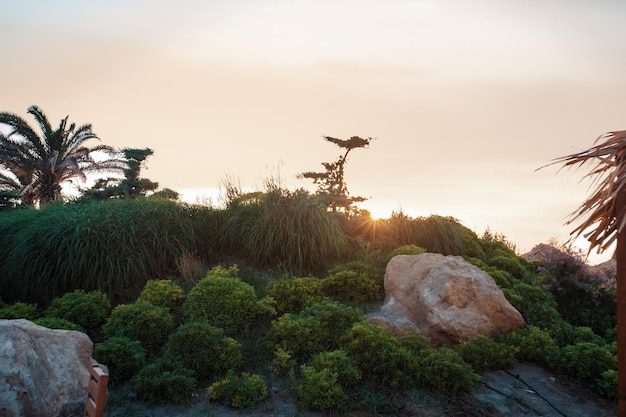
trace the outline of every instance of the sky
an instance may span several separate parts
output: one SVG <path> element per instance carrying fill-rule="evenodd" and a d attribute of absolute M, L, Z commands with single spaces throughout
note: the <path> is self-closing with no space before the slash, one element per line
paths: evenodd
<path fill-rule="evenodd" d="M 237 180 L 244 189 L 261 189 L 265 178 L 278 177 L 286 188 L 316 190 L 310 180 L 296 178 L 298 172 L 323 170 L 322 162 L 335 162 L 341 150 L 321 137 L 373 137 L 369 148 L 352 151 L 344 173 L 350 194 L 369 198 L 358 206 L 384 219 L 397 210 L 414 217 L 433 215 L 452 216 L 480 235 L 486 230 L 504 235 L 521 254 L 548 240 L 566 241 L 578 222 L 567 225 L 571 213 L 589 196 L 591 181 L 584 178 L 591 167 L 559 170 L 559 164 L 537 170 L 559 157 L 589 148 L 602 133 L 626 129 L 626 2 L 619 0 L 385 0 L 194 0 L 20 1 L 0 0 L 0 48 L 2 52 L 0 110 L 15 113 L 35 124 L 26 111 L 31 104 L 40 106 L 55 127 L 64 116 L 78 124 L 90 123 L 103 143 L 116 147 L 152 148 L 153 152 L 142 175 L 182 194 L 187 201 L 218 200 L 215 194 L 226 177 Z M 591 264 L 609 259 L 613 252 L 590 256 Z M 580 238 L 574 244 L 584 249 L 587 242 Z"/>

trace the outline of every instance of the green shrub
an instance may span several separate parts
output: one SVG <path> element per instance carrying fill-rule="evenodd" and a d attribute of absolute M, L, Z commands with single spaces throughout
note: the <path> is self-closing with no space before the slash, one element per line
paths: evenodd
<path fill-rule="evenodd" d="M 65 319 L 60 318 L 56 317 L 42 317 L 35 320 L 34 319 L 34 323 L 40 326 L 45 327 L 51 329 L 70 330 L 79 331 L 85 333 L 87 332 L 80 326 Z"/>
<path fill-rule="evenodd" d="M 144 400 L 156 403 L 188 404 L 192 397 L 197 382 L 193 376 L 193 371 L 184 368 L 178 364 L 165 360 L 160 360 L 156 362 L 148 365 L 139 371 L 132 380 L 138 398 Z"/>
<path fill-rule="evenodd" d="M 135 340 L 138 340 L 147 352 L 152 355 L 157 355 L 167 340 L 168 337 L 174 328 L 174 321 L 173 317 L 167 308 L 153 305 L 147 302 L 140 302 L 127 305 L 123 304 L 118 306 L 112 311 L 111 315 L 103 327 L 103 331 L 106 337 L 119 336 L 125 336 Z"/>
<path fill-rule="evenodd" d="M 52 300 L 52 302 L 45 312 L 46 317 L 55 317 L 65 319 L 76 324 L 85 329 L 88 334 L 93 335 L 105 322 L 111 310 L 111 305 L 106 294 L 98 290 L 92 291 L 87 293 L 83 290 L 79 289 Z"/>
<path fill-rule="evenodd" d="M 617 370 L 607 370 L 601 374 L 600 378 L 597 382 L 597 388 L 600 394 L 607 398 L 613 400 L 617 400 L 618 375 Z"/>
<path fill-rule="evenodd" d="M 430 348 L 431 346 L 429 338 L 418 332 L 409 332 L 400 338 L 401 345 L 411 352 L 414 353 L 418 353 L 424 349 Z"/>
<path fill-rule="evenodd" d="M 401 346 L 400 341 L 387 330 L 366 322 L 359 322 L 354 324 L 342 339 L 341 345 L 350 357 L 354 359 L 362 373 L 363 378 L 390 387 L 397 387 L 411 384 L 412 378 L 413 354 Z"/>
<path fill-rule="evenodd" d="M 235 408 L 248 408 L 255 405 L 263 400 L 267 397 L 267 388 L 265 382 L 259 375 L 255 374 L 242 373 L 238 375 L 232 370 L 227 373 L 226 377 L 210 385 L 207 391 L 207 398 L 220 402 L 226 405 Z"/>
<path fill-rule="evenodd" d="M 275 308 L 278 315 L 289 313 L 298 313 L 302 310 L 322 300 L 322 281 L 316 278 L 308 277 L 302 278 L 284 278 L 272 281 L 267 284 L 265 291 L 266 295 L 271 297 L 276 300 Z"/>
<path fill-rule="evenodd" d="M 538 327 L 548 329 L 562 325 L 563 320 L 556 308 L 556 304 L 552 296 L 544 291 L 539 287 L 523 283 L 519 283 L 510 288 L 501 289 L 508 301 L 521 313 L 528 325 L 534 325 Z"/>
<path fill-rule="evenodd" d="M 359 272 L 351 270 L 336 271 L 323 280 L 323 288 L 324 294 L 343 303 L 354 304 L 362 304 L 382 300 L 384 297 L 383 277 L 374 275 L 366 272 Z"/>
<path fill-rule="evenodd" d="M 163 280 L 149 280 L 140 294 L 136 301 L 139 302 L 145 301 L 157 306 L 165 307 L 176 317 L 180 316 L 182 307 L 185 297 L 185 293 L 181 287 L 170 280 L 165 279 Z"/>
<path fill-rule="evenodd" d="M 420 352 L 417 359 L 418 364 L 416 377 L 418 385 L 431 390 L 450 393 L 465 392 L 470 392 L 480 380 L 480 376 L 475 373 L 470 365 L 464 362 L 460 354 L 451 348 L 444 347 L 437 349 L 425 349 Z"/>
<path fill-rule="evenodd" d="M 286 352 L 298 363 L 303 363 L 316 353 L 339 348 L 339 341 L 344 332 L 348 330 L 356 322 L 362 320 L 362 312 L 358 309 L 344 305 L 331 300 L 326 299 L 303 310 L 297 314 L 288 313 L 273 321 L 270 332 L 270 338 L 275 344 Z"/>
<path fill-rule="evenodd" d="M 480 373 L 490 370 L 508 369 L 512 367 L 516 360 L 515 354 L 517 349 L 512 346 L 499 342 L 484 336 L 479 336 L 461 343 L 456 347 L 465 362 L 472 366 L 475 372 Z"/>
<path fill-rule="evenodd" d="M 506 335 L 500 337 L 501 341 L 517 348 L 517 358 L 520 360 L 534 362 L 543 365 L 547 365 L 548 358 L 558 349 L 558 345 L 547 330 L 539 328 L 535 326 L 529 326 L 515 331 Z"/>
<path fill-rule="evenodd" d="M 216 376 L 213 374 L 222 374 L 229 370 L 238 367 L 242 360 L 242 353 L 240 344 L 235 340 L 224 335 L 224 331 L 211 325 L 205 321 L 196 321 L 183 324 L 170 336 L 165 348 L 166 356 L 180 363 L 186 368 L 194 371 L 197 380 L 206 380 Z"/>
<path fill-rule="evenodd" d="M 283 347 L 277 346 L 274 351 L 274 355 L 272 363 L 272 369 L 275 374 L 279 376 L 286 376 L 295 368 L 296 362 L 292 357 L 290 353 L 282 348 Z"/>
<path fill-rule="evenodd" d="M 526 269 L 520 262 L 518 257 L 514 255 L 508 256 L 502 255 L 498 255 L 488 260 L 489 264 L 497 268 L 497 269 L 505 271 L 512 275 L 515 279 L 522 280 L 526 277 L 527 273 Z"/>
<path fill-rule="evenodd" d="M 389 260 L 396 256 L 401 255 L 418 255 L 428 252 L 424 248 L 414 245 L 403 245 L 393 250 L 389 255 Z"/>
<path fill-rule="evenodd" d="M 24 319 L 32 321 L 36 319 L 39 315 L 36 305 L 19 302 L 15 302 L 17 303 L 0 308 L 0 319 Z"/>
<path fill-rule="evenodd" d="M 337 373 L 328 368 L 315 369 L 314 367 L 307 365 L 300 366 L 300 373 L 293 386 L 297 405 L 311 410 L 332 411 L 343 411 L 347 409 L 349 397 L 339 382 L 339 377 Z"/>
<path fill-rule="evenodd" d="M 321 352 L 313 356 L 309 362 L 308 365 L 317 370 L 325 369 L 329 369 L 337 374 L 337 381 L 339 385 L 346 389 L 349 389 L 355 386 L 361 378 L 361 373 L 355 361 L 342 349 L 328 352 Z"/>
<path fill-rule="evenodd" d="M 114 385 L 128 381 L 145 366 L 145 351 L 138 341 L 123 337 L 113 336 L 99 343 L 94 346 L 93 356 L 95 360 L 107 366 L 109 370 L 110 382 Z"/>
<path fill-rule="evenodd" d="M 554 353 L 549 359 L 549 366 L 561 374 L 590 381 L 595 381 L 600 378 L 603 372 L 616 369 L 616 357 L 605 347 L 587 342 L 583 342 L 572 345 L 565 346 Z"/>
<path fill-rule="evenodd" d="M 199 281 L 189 293 L 183 305 L 183 311 L 189 321 L 204 320 L 217 327 L 223 328 L 227 335 L 235 335 L 239 333 L 257 317 L 262 311 L 254 290 L 251 286 L 236 278 L 208 275 Z"/>

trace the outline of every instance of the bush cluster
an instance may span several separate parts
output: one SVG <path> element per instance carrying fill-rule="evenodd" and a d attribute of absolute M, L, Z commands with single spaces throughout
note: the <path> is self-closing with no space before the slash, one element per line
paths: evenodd
<path fill-rule="evenodd" d="M 224 378 L 211 384 L 207 390 L 207 397 L 212 400 L 218 401 L 225 405 L 238 409 L 251 407 L 264 400 L 267 396 L 267 388 L 264 380 L 258 374 L 250 374 L 245 372 L 238 374 L 230 370 Z"/>

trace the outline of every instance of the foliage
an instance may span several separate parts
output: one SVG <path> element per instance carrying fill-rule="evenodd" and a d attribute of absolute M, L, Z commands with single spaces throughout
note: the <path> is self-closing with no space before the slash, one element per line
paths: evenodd
<path fill-rule="evenodd" d="M 90 199 L 89 198 L 101 200 L 111 198 L 130 198 L 143 197 L 157 189 L 159 184 L 144 178 L 139 177 L 142 165 L 146 158 L 153 154 L 153 150 L 148 148 L 143 149 L 133 148 L 123 148 L 122 154 L 127 166 L 123 171 L 124 179 L 112 178 L 97 181 L 91 188 L 84 191 L 82 198 Z"/>
<path fill-rule="evenodd" d="M 62 184 L 75 178 L 86 181 L 86 174 L 96 174 L 104 172 L 121 173 L 125 165 L 123 161 L 117 158 L 112 147 L 101 144 L 90 148 L 86 146 L 87 141 L 97 138 L 89 123 L 78 127 L 73 123 L 68 126 L 68 117 L 62 119 L 57 129 L 53 130 L 46 116 L 38 106 L 30 106 L 26 111 L 34 117 L 41 130 L 41 136 L 36 133 L 22 117 L 12 113 L 0 112 L 0 124 L 9 127 L 9 133 L 0 133 L 0 169 L 4 171 L 0 177 L 0 189 L 18 192 L 22 195 L 22 203 L 29 205 L 49 203 L 62 197 Z"/>
<path fill-rule="evenodd" d="M 618 382 L 618 373 L 616 369 L 612 369 L 606 371 L 602 373 L 600 377 L 597 381 L 597 389 L 600 394 L 607 398 L 613 400 L 617 400 L 618 396 L 617 392 Z"/>
<path fill-rule="evenodd" d="M 161 359 L 143 368 L 139 372 L 132 380 L 134 388 L 137 394 L 138 398 L 156 403 L 188 404 L 192 397 L 197 382 L 193 376 L 193 371 L 184 368 L 179 364 L 166 360 Z"/>
<path fill-rule="evenodd" d="M 48 205 L 39 210 L 14 210 L 0 215 L 0 254 L 4 260 L 0 267 L 0 294 L 10 294 L 17 299 L 49 302 L 52 298 L 79 288 L 89 292 L 98 289 L 110 295 L 114 303 L 134 300 L 149 278 L 155 278 L 176 270 L 175 259 L 182 254 L 197 249 L 200 254 L 218 250 L 215 237 L 206 239 L 204 227 L 216 227 L 220 220 L 210 209 L 199 210 L 192 207 L 163 200 L 135 199 L 117 199 L 80 204 Z"/>
<path fill-rule="evenodd" d="M 490 370 L 510 369 L 516 361 L 516 350 L 513 346 L 498 342 L 485 336 L 479 336 L 463 342 L 456 348 L 465 362 L 472 366 L 475 372 L 480 373 Z"/>
<path fill-rule="evenodd" d="M 413 364 L 413 355 L 401 345 L 398 339 L 387 330 L 366 322 L 358 322 L 345 334 L 341 341 L 341 346 L 356 363 L 361 371 L 364 379 L 389 387 L 396 388 L 410 384 L 412 380 Z"/>
<path fill-rule="evenodd" d="M 86 333 L 85 329 L 80 326 L 65 319 L 56 317 L 41 317 L 33 321 L 34 324 L 51 329 L 69 330 L 78 331 Z"/>
<path fill-rule="evenodd" d="M 107 366 L 109 370 L 110 380 L 111 384 L 116 385 L 128 381 L 145 366 L 145 351 L 139 342 L 123 336 L 114 336 L 94 345 L 93 356 L 95 360 Z"/>
<path fill-rule="evenodd" d="M 207 276 L 198 282 L 189 293 L 183 305 L 183 311 L 188 320 L 207 320 L 210 324 L 222 328 L 229 335 L 235 335 L 240 332 L 256 318 L 262 311 L 254 290 L 250 285 L 241 281 L 237 278 L 214 275 L 210 272 Z"/>
<path fill-rule="evenodd" d="M 475 234 L 470 230 L 463 226 L 454 218 L 434 215 L 427 217 L 421 217 L 414 219 L 406 215 L 401 211 L 394 211 L 391 216 L 387 221 L 391 237 L 400 245 L 414 245 L 423 248 L 428 252 L 435 253 L 440 253 L 446 255 L 464 255 L 466 250 L 466 242 L 471 239 L 475 238 Z"/>
<path fill-rule="evenodd" d="M 342 411 L 347 408 L 348 401 L 348 397 L 345 391 L 339 383 L 337 373 L 328 368 L 316 369 L 308 365 L 302 365 L 300 369 L 300 375 L 296 380 L 293 387 L 296 397 L 296 401 L 299 406 L 314 410 L 331 411 L 329 410 Z"/>
<path fill-rule="evenodd" d="M 280 346 L 277 346 L 274 351 L 274 356 L 272 362 L 272 369 L 274 373 L 279 376 L 285 376 L 289 374 L 294 368 L 297 362 L 293 359 L 291 354 Z"/>
<path fill-rule="evenodd" d="M 359 305 L 370 302 L 382 300 L 384 296 L 383 276 L 373 271 L 365 265 L 358 263 L 350 263 L 334 268 L 328 276 L 322 281 L 324 294 L 341 302 L 350 304 Z"/>
<path fill-rule="evenodd" d="M 186 368 L 194 371 L 197 380 L 207 380 L 230 369 L 234 369 L 241 363 L 242 353 L 240 344 L 235 340 L 225 335 L 222 329 L 215 327 L 204 321 L 196 321 L 182 324 L 175 332 L 171 334 L 165 348 L 166 356 L 180 363 Z"/>
<path fill-rule="evenodd" d="M 604 278 L 591 273 L 584 263 L 573 257 L 564 254 L 561 256 L 543 260 L 538 270 L 543 277 L 543 288 L 552 294 L 557 304 L 557 309 L 565 320 L 574 325 L 591 327 L 597 333 L 604 336 L 608 330 L 615 326 L 617 320 L 616 313 L 617 309 L 615 287 Z"/>
<path fill-rule="evenodd" d="M 224 236 L 229 250 L 253 265 L 264 268 L 301 275 L 322 271 L 341 256 L 346 244 L 346 239 L 339 226 L 336 218 L 325 210 L 319 199 L 303 190 L 291 191 L 276 189 L 265 193 L 246 194 L 232 202 L 227 209 L 227 219 L 224 228 Z"/>
<path fill-rule="evenodd" d="M 0 308 L 0 319 L 24 319 L 32 321 L 39 317 L 39 313 L 36 305 L 21 302 L 17 302 L 11 305 L 6 305 Z"/>
<path fill-rule="evenodd" d="M 564 321 L 556 309 L 556 304 L 551 294 L 547 293 L 537 286 L 523 283 L 518 283 L 509 288 L 501 289 L 508 301 L 522 314 L 528 325 L 534 325 L 540 328 L 545 328 L 549 329 L 559 327 Z"/>
<path fill-rule="evenodd" d="M 318 187 L 317 194 L 321 196 L 325 205 L 333 212 L 341 211 L 347 213 L 351 213 L 355 211 L 354 204 L 366 200 L 362 197 L 350 197 L 344 177 L 345 166 L 349 154 L 352 150 L 360 148 L 367 148 L 371 142 L 372 138 L 365 139 L 355 136 L 345 140 L 324 136 L 323 139 L 336 145 L 344 150 L 342 155 L 334 163 L 322 162 L 325 172 L 303 172 L 298 174 L 298 178 L 304 178 L 311 179 Z"/>
<path fill-rule="evenodd" d="M 301 364 L 317 353 L 339 348 L 339 341 L 343 334 L 355 323 L 362 320 L 362 314 L 359 309 L 343 305 L 334 301 L 326 299 L 307 308 L 296 314 L 287 313 L 272 322 L 269 338 L 285 352 L 287 352 L 295 362 Z"/>
<path fill-rule="evenodd" d="M 123 336 L 139 341 L 148 354 L 153 355 L 157 355 L 167 340 L 169 335 L 174 330 L 174 320 L 172 315 L 167 308 L 153 305 L 147 302 L 137 302 L 132 304 L 126 304 L 118 305 L 112 312 L 106 323 L 103 327 L 103 331 L 106 337 Z"/>
<path fill-rule="evenodd" d="M 531 361 L 543 365 L 547 365 L 548 358 L 558 349 L 558 346 L 548 331 L 535 326 L 527 326 L 523 328 L 507 334 L 500 337 L 499 340 L 513 347 L 517 348 L 517 359 L 524 361 Z"/>
<path fill-rule="evenodd" d="M 392 251 L 389 255 L 389 259 L 399 255 L 418 255 L 428 252 L 424 248 L 411 244 L 407 245 L 404 245 L 397 248 Z"/>
<path fill-rule="evenodd" d="M 179 317 L 181 313 L 183 303 L 185 299 L 185 295 L 183 290 L 180 286 L 169 280 L 165 279 L 161 280 L 148 280 L 144 288 L 137 299 L 137 302 L 148 302 L 156 306 L 166 307 L 174 317 Z"/>
<path fill-rule="evenodd" d="M 304 277 L 300 278 L 294 277 L 287 277 L 276 280 L 270 281 L 265 288 L 265 292 L 267 296 L 272 297 L 275 301 L 275 308 L 278 315 L 289 313 L 298 313 L 302 310 L 322 300 L 323 296 L 322 289 L 322 281 L 316 278 L 310 277 Z"/>
<path fill-rule="evenodd" d="M 45 312 L 46 317 L 55 317 L 65 319 L 76 324 L 82 328 L 91 336 L 104 324 L 108 317 L 111 309 L 111 305 L 106 294 L 98 290 L 87 293 L 83 290 L 76 290 L 59 297 L 55 298 Z"/>
<path fill-rule="evenodd" d="M 228 406 L 235 408 L 247 408 L 253 406 L 263 400 L 267 397 L 267 388 L 263 379 L 258 374 L 249 374 L 244 372 L 238 375 L 232 370 L 227 373 L 226 377 L 210 385 L 207 391 L 207 398 L 214 400 L 219 401 Z"/>
<path fill-rule="evenodd" d="M 416 354 L 423 350 L 431 347 L 430 340 L 429 338 L 418 332 L 410 332 L 402 336 L 399 340 L 402 346 L 410 352 Z"/>
<path fill-rule="evenodd" d="M 436 391 L 452 393 L 471 391 L 480 380 L 480 376 L 473 371 L 471 366 L 464 362 L 460 354 L 451 348 L 444 347 L 437 349 L 427 349 L 420 351 L 417 360 L 418 364 L 417 369 L 417 376 L 418 385 Z"/>
<path fill-rule="evenodd" d="M 616 369 L 616 357 L 605 347 L 588 342 L 582 342 L 572 345 L 568 345 L 563 347 L 554 353 L 549 359 L 549 365 L 559 373 L 565 375 L 591 381 L 597 381 L 605 371 Z"/>

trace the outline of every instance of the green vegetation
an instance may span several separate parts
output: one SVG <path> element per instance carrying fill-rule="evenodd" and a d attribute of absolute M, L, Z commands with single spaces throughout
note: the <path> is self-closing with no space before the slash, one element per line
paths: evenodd
<path fill-rule="evenodd" d="M 106 295 L 98 290 L 87 293 L 82 290 L 76 290 L 61 297 L 55 298 L 45 312 L 47 317 L 64 319 L 77 325 L 86 331 L 89 335 L 93 336 L 106 321 L 111 311 L 111 305 Z"/>
<path fill-rule="evenodd" d="M 227 373 L 225 378 L 213 383 L 207 390 L 207 397 L 212 400 L 218 401 L 228 406 L 235 408 L 248 408 L 264 400 L 267 396 L 267 388 L 263 379 L 258 374 L 249 374 L 244 372 L 238 375 L 232 370 Z"/>

